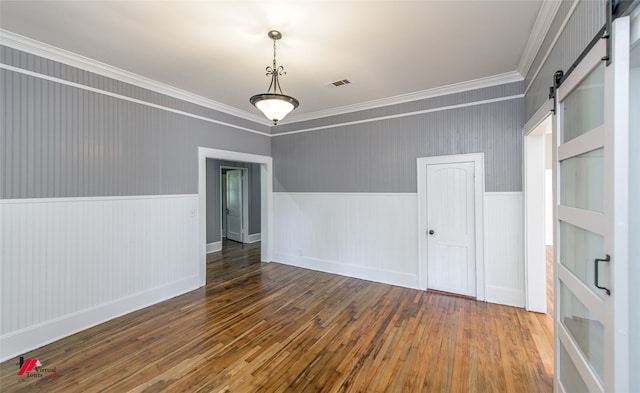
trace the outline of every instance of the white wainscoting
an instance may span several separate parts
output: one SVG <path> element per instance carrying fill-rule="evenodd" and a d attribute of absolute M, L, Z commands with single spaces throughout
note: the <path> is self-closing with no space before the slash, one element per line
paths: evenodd
<path fill-rule="evenodd" d="M 358 278 L 412 288 L 418 288 L 418 243 L 417 194 L 347 193 L 274 193 L 275 253 L 274 261 L 286 264 Z M 485 235 L 484 239 L 485 259 L 485 295 L 488 302 L 524 307 L 523 201 L 521 192 L 508 193 L 485 193 Z"/>
<path fill-rule="evenodd" d="M 192 290 L 198 287 L 197 195 L 35 199 L 0 201 L 0 252 L 2 320 L 0 324 L 0 360 L 5 360 L 66 336 L 116 317 Z"/>
<path fill-rule="evenodd" d="M 286 264 L 358 278 L 412 288 L 418 288 L 417 247 L 417 194 L 365 193 L 274 193 L 275 248 L 274 261 Z"/>
<path fill-rule="evenodd" d="M 487 302 L 523 307 L 525 303 L 524 263 L 523 228 L 523 192 L 505 192 L 501 193 L 485 192 L 485 286 Z"/>

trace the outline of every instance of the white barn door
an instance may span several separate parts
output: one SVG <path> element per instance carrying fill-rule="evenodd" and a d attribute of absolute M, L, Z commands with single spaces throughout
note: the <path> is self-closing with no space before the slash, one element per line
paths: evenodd
<path fill-rule="evenodd" d="M 561 392 L 601 392 L 628 391 L 627 301 L 628 297 L 626 280 L 627 260 L 626 187 L 627 160 L 628 126 L 628 17 L 616 21 L 614 54 L 626 40 L 626 57 L 615 55 L 609 67 L 602 59 L 606 53 L 605 40 L 600 40 L 566 78 L 558 89 L 554 132 L 555 218 L 555 295 L 554 318 L 556 327 L 555 360 L 555 389 Z M 626 33 L 619 31 L 626 24 Z"/>

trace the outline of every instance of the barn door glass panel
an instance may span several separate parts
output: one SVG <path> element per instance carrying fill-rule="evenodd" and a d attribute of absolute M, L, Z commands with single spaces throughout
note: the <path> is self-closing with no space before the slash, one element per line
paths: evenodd
<path fill-rule="evenodd" d="M 559 365 L 563 372 L 560 376 L 560 380 L 566 392 L 589 392 L 589 390 L 582 379 L 572 360 L 563 345 L 560 345 L 559 350 Z"/>
<path fill-rule="evenodd" d="M 585 285 L 591 288 L 594 293 L 601 298 L 605 296 L 605 292 L 597 289 L 594 285 L 594 269 L 593 262 L 596 258 L 600 258 L 604 253 L 604 238 L 600 235 L 583 229 L 565 222 L 560 222 L 560 239 L 563 246 L 560 250 L 560 262 Z"/>
<path fill-rule="evenodd" d="M 563 108 L 564 127 L 563 134 L 562 143 L 565 143 L 603 124 L 604 122 L 604 63 L 601 63 L 588 75 L 564 101 Z"/>
<path fill-rule="evenodd" d="M 562 196 L 561 204 L 567 206 L 590 210 L 599 212 L 603 212 L 603 197 L 604 193 L 603 176 L 603 161 L 604 153 L 602 148 L 600 148 L 563 161 L 560 163 Z"/>
<path fill-rule="evenodd" d="M 577 299 L 565 285 L 561 282 L 560 287 L 560 292 L 562 300 L 560 310 L 560 321 L 574 339 L 581 352 L 588 361 L 592 368 L 596 373 L 602 383 L 604 372 L 603 354 L 604 348 L 604 329 L 602 324 L 598 320 L 581 301 Z"/>

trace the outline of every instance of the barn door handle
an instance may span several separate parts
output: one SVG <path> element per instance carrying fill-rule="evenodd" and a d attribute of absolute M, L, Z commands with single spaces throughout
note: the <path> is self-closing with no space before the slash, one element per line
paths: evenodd
<path fill-rule="evenodd" d="M 599 262 L 610 262 L 610 257 L 608 254 L 603 258 L 596 258 L 594 261 L 594 284 L 598 289 L 602 289 L 605 290 L 607 295 L 611 295 L 611 291 L 607 288 L 599 285 Z"/>

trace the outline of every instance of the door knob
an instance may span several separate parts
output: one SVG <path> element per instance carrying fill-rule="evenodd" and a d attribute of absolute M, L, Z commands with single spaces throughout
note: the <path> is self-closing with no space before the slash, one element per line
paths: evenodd
<path fill-rule="evenodd" d="M 435 233 L 434 230 L 429 230 L 428 234 L 429 232 L 429 235 L 433 235 Z"/>

